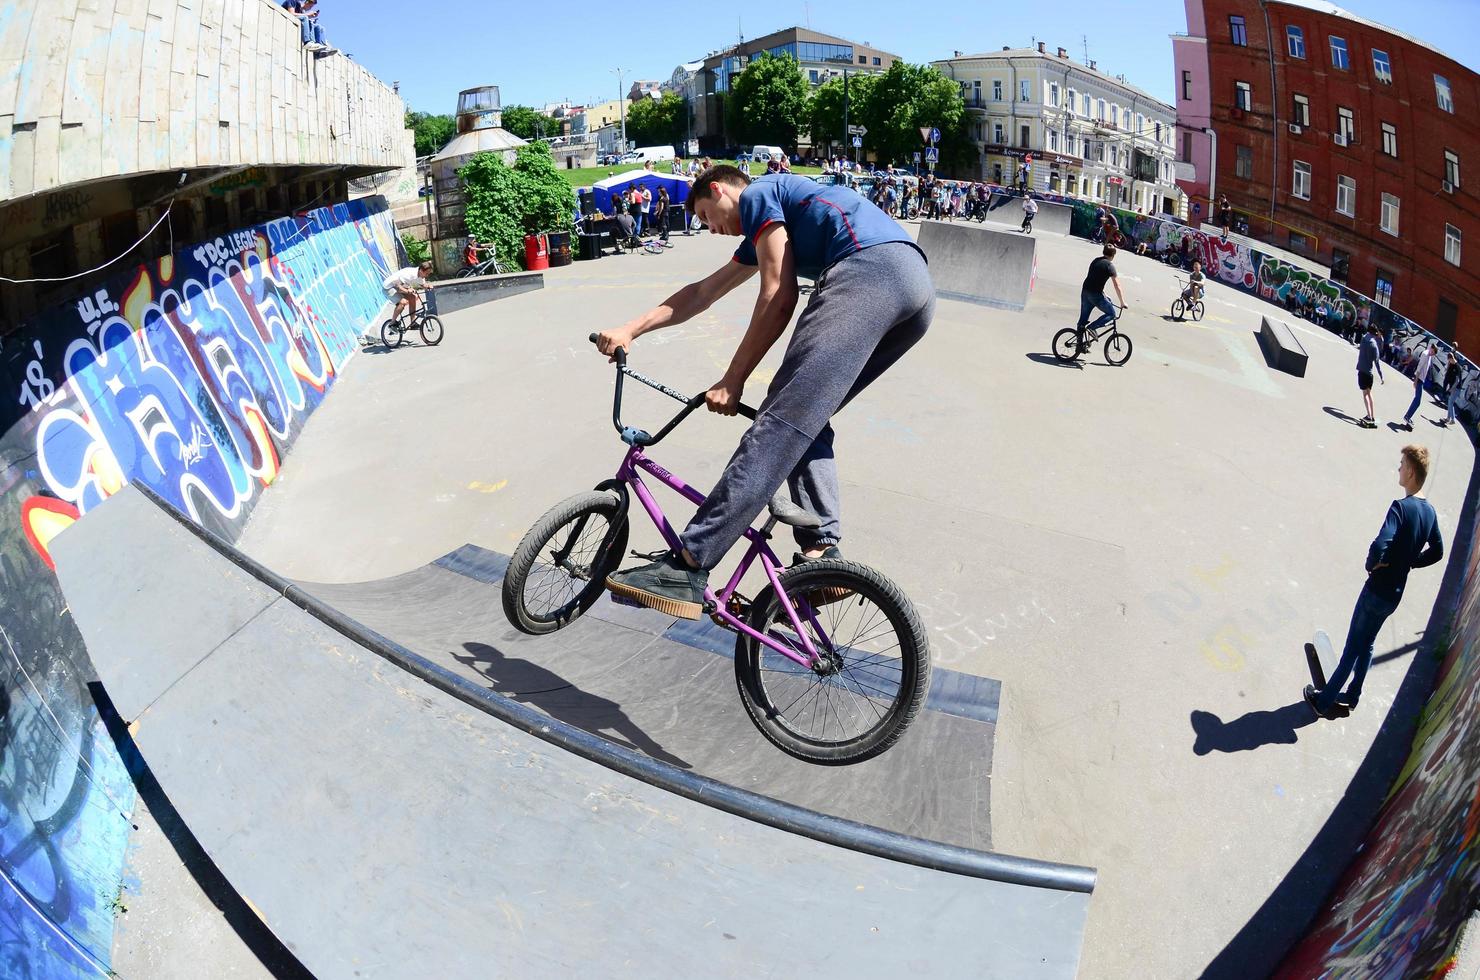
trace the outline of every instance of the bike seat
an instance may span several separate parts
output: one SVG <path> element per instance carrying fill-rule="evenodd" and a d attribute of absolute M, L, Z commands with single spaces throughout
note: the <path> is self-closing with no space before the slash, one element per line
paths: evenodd
<path fill-rule="evenodd" d="M 822 519 L 817 515 L 801 507 L 788 498 L 781 490 L 769 502 L 768 508 L 770 513 L 778 522 L 795 527 L 815 529 L 821 525 Z"/>

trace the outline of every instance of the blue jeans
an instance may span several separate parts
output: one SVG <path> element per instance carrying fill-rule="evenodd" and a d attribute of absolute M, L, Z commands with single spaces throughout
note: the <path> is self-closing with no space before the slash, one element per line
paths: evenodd
<path fill-rule="evenodd" d="M 643 226 L 646 215 L 639 210 L 633 212 L 632 216 L 634 220 L 635 230 L 634 234 L 640 236 L 643 230 Z"/>
<path fill-rule="evenodd" d="M 1104 293 L 1097 294 L 1081 290 L 1081 310 L 1077 326 L 1082 339 L 1084 333 L 1084 329 L 1092 311 L 1097 307 L 1103 312 L 1089 327 L 1096 331 L 1115 317 L 1116 311 L 1115 306 Z"/>
<path fill-rule="evenodd" d="M 1415 384 L 1413 399 L 1404 416 L 1405 420 L 1410 421 L 1421 405 L 1424 392 L 1422 381 L 1416 381 Z"/>
<path fill-rule="evenodd" d="M 302 44 L 314 43 L 325 44 L 323 28 L 318 25 L 317 21 L 307 16 L 301 16 L 299 19 Z"/>
<path fill-rule="evenodd" d="M 1317 709 L 1325 714 L 1331 710 L 1349 675 L 1352 679 L 1343 700 L 1353 706 L 1358 702 L 1367 671 L 1371 661 L 1375 638 L 1386 620 L 1397 608 L 1401 596 L 1391 597 L 1376 594 L 1365 586 L 1360 593 L 1353 613 L 1341 659 L 1336 669 L 1317 698 Z"/>

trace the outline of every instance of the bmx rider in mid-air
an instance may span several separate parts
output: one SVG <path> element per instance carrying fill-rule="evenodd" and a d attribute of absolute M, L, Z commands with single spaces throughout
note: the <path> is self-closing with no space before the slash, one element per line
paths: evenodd
<path fill-rule="evenodd" d="M 817 281 L 757 415 L 708 497 L 680 536 L 684 547 L 649 564 L 612 574 L 606 582 L 614 593 L 679 617 L 700 619 L 708 575 L 785 481 L 795 502 L 821 517 L 820 528 L 793 528 L 800 549 L 793 562 L 840 557 L 839 486 L 829 419 L 924 336 L 934 313 L 935 295 L 923 253 L 899 224 L 855 191 L 788 174 L 769 174 L 752 181 L 736 167 L 715 165 L 694 181 L 685 207 L 716 233 L 744 238 L 730 262 L 704 279 L 685 286 L 648 313 L 598 335 L 597 348 L 609 356 L 648 332 L 688 321 L 759 272 L 759 292 L 748 328 L 723 376 L 705 394 L 708 409 L 723 415 L 735 415 L 746 380 L 788 326 L 799 298 L 798 275 Z"/>

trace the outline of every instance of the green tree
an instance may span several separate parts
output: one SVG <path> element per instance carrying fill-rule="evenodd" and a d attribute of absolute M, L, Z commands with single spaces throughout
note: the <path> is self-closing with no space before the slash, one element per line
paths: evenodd
<path fill-rule="evenodd" d="M 789 55 L 775 56 L 763 54 L 750 62 L 742 73 L 732 79 L 730 96 L 726 107 L 729 138 L 733 141 L 779 145 L 788 150 L 795 149 L 799 133 L 808 125 L 809 85 L 797 61 Z"/>
<path fill-rule="evenodd" d="M 573 226 L 573 214 L 576 202 L 571 186 L 556 168 L 548 145 L 540 141 L 516 149 L 514 166 L 506 165 L 499 154 L 486 152 L 475 155 L 458 173 L 464 184 L 466 205 L 465 218 L 468 230 L 482 242 L 491 242 L 496 249 L 499 260 L 510 268 L 522 267 L 524 258 L 523 239 L 528 234 L 554 230 L 569 231 Z"/>
<path fill-rule="evenodd" d="M 627 112 L 627 136 L 639 146 L 670 145 L 677 147 L 682 145 L 686 134 L 687 109 L 686 102 L 677 93 L 669 92 L 660 99 L 643 98 L 632 103 Z"/>
<path fill-rule="evenodd" d="M 521 105 L 510 105 L 502 109 L 502 128 L 523 139 L 532 141 L 544 137 L 560 136 L 563 131 L 562 123 L 530 107 Z"/>
<path fill-rule="evenodd" d="M 455 119 L 450 115 L 436 115 L 420 112 L 408 111 L 405 120 L 405 127 L 413 130 L 416 156 L 424 156 L 436 153 L 455 135 L 456 129 Z"/>
<path fill-rule="evenodd" d="M 815 90 L 809 103 L 807 128 L 813 145 L 820 154 L 829 142 L 846 147 L 851 158 L 854 152 L 846 138 L 844 105 L 845 87 L 843 77 L 833 77 Z M 856 125 L 864 123 L 861 111 L 868 102 L 877 76 L 864 74 L 847 78 L 847 124 Z"/>
<path fill-rule="evenodd" d="M 937 127 L 943 135 L 939 147 L 941 169 L 959 171 L 975 162 L 977 150 L 969 137 L 965 107 L 958 85 L 930 65 L 913 65 L 898 60 L 882 75 L 874 76 L 867 98 L 854 118 L 869 129 L 864 143 L 881 162 L 903 165 L 912 159 L 912 153 L 925 147 L 919 129 L 928 126 Z"/>

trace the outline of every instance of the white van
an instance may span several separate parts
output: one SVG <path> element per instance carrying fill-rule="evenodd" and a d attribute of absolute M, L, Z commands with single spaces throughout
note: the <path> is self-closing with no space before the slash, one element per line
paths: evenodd
<path fill-rule="evenodd" d="M 658 146 L 638 147 L 633 151 L 634 161 L 638 163 L 667 161 L 675 159 L 675 152 L 672 146 Z"/>
<path fill-rule="evenodd" d="M 780 146 L 755 145 L 752 150 L 750 159 L 754 162 L 764 166 L 769 159 L 785 160 L 785 154 Z"/>

